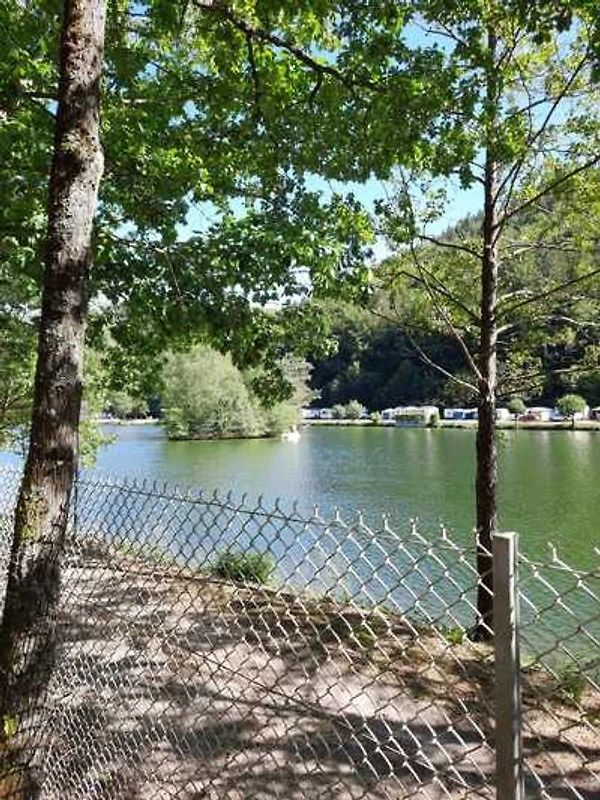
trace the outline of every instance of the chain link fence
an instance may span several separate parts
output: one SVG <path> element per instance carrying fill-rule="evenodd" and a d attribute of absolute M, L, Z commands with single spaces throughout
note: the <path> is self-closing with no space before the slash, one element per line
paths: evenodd
<path fill-rule="evenodd" d="M 272 504 L 136 481 L 113 481 L 91 473 L 79 478 L 74 498 L 68 545 L 63 561 L 61 602 L 56 621 L 61 648 L 41 713 L 36 715 L 36 734 L 32 755 L 43 776 L 41 796 L 52 800 L 159 798 L 260 798 L 378 798 L 494 798 L 497 790 L 498 662 L 492 643 L 474 643 L 467 637 L 476 620 L 475 600 L 478 583 L 474 546 L 455 542 L 443 529 L 427 536 L 415 522 L 397 531 L 384 519 L 377 524 Z M 600 797 L 600 629 L 599 568 L 578 572 L 555 556 L 542 563 L 519 556 L 521 671 L 517 662 L 507 685 L 523 689 L 514 707 L 526 797 L 589 800 Z M 4 570 L 18 479 L 16 471 L 0 469 L 0 568 Z M 505 631 L 496 633 L 497 652 L 503 653 Z"/>

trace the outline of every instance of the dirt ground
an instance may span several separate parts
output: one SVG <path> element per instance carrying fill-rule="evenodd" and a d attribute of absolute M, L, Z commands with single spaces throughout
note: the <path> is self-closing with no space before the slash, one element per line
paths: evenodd
<path fill-rule="evenodd" d="M 52 683 L 43 797 L 52 800 L 163 798 L 231 800 L 384 798 L 430 800 L 494 797 L 491 712 L 493 689 L 491 652 L 486 646 L 450 642 L 440 633 L 416 629 L 399 617 L 264 588 L 252 588 L 92 549 L 71 559 L 64 574 L 64 598 L 59 625 L 64 649 Z M 539 777 L 528 776 L 528 797 L 598 800 L 600 702 L 597 694 L 584 696 L 586 724 L 571 703 L 560 701 L 545 677 L 532 673 L 525 685 L 526 728 L 525 743 L 529 765 Z"/>

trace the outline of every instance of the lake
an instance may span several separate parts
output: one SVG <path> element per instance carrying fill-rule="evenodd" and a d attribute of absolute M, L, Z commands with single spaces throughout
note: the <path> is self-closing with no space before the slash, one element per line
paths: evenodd
<path fill-rule="evenodd" d="M 382 512 L 389 516 L 392 527 L 406 526 L 411 518 L 419 518 L 420 528 L 432 532 L 443 523 L 458 541 L 465 542 L 472 537 L 474 496 L 474 430 L 455 430 L 348 427 L 316 427 L 304 429 L 298 444 L 275 440 L 168 442 L 160 425 L 105 426 L 106 431 L 119 439 L 99 453 L 98 468 L 116 475 L 142 475 L 176 483 L 248 494 L 252 499 L 262 494 L 268 503 L 280 497 L 285 505 L 297 500 L 301 508 L 309 509 L 316 504 L 328 515 L 337 506 L 345 515 L 361 510 L 369 522 L 377 523 Z M 522 547 L 532 556 L 546 555 L 551 541 L 572 564 L 583 567 L 589 564 L 594 545 L 600 544 L 600 433 L 589 431 L 518 431 L 502 431 L 500 443 L 500 527 L 520 533 Z"/>
<path fill-rule="evenodd" d="M 308 518 L 316 504 L 324 518 L 331 519 L 336 507 L 349 523 L 360 509 L 373 532 L 356 526 L 350 533 L 298 524 L 267 525 L 252 516 L 230 515 L 207 523 L 207 508 L 187 508 L 174 517 L 168 500 L 158 502 L 114 489 L 91 515 L 93 526 L 101 523 L 111 536 L 147 537 L 153 529 L 183 560 L 198 560 L 198 546 L 207 557 L 229 546 L 268 549 L 277 560 L 279 576 L 287 583 L 307 587 L 316 593 L 341 590 L 372 602 L 390 602 L 400 610 L 413 607 L 415 595 L 423 598 L 424 613 L 448 626 L 472 622 L 471 600 L 463 601 L 459 587 L 472 587 L 474 494 L 473 485 L 475 432 L 471 430 L 346 427 L 305 428 L 298 444 L 272 440 L 170 442 L 158 425 L 104 426 L 118 440 L 99 451 L 98 470 L 115 476 L 137 476 L 224 493 L 231 490 L 235 499 L 248 494 L 246 507 L 252 509 L 261 494 L 266 508 L 279 498 L 284 511 L 297 501 L 301 517 Z M 500 433 L 500 482 L 501 528 L 519 532 L 521 550 L 533 559 L 548 562 L 550 541 L 569 565 L 585 571 L 597 568 L 600 518 L 600 433 L 589 431 L 516 431 Z M 536 651 L 556 651 L 557 636 L 588 659 L 595 647 L 589 637 L 575 643 L 581 622 L 600 639 L 600 607 L 566 570 L 522 568 L 524 590 L 542 612 L 543 620 L 532 625 L 529 646 Z M 439 542 L 439 526 L 444 524 L 453 540 L 470 551 L 462 565 L 449 553 L 444 556 L 460 586 L 449 581 L 435 556 L 444 551 L 437 545 L 432 556 L 412 541 L 405 552 L 402 543 L 414 517 L 422 534 Z M 559 608 L 546 580 L 566 595 L 569 609 Z M 523 622 L 535 622 L 537 611 L 523 603 Z M 381 516 L 384 512 L 400 539 L 382 529 Z M 599 592 L 598 576 L 586 579 L 586 585 Z M 445 612 L 449 602 L 456 611 L 451 619 Z"/>

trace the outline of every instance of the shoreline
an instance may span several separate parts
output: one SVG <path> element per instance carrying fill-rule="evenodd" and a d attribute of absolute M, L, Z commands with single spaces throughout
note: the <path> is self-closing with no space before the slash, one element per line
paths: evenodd
<path fill-rule="evenodd" d="M 161 421 L 157 418 L 150 417 L 148 418 L 136 418 L 128 419 L 106 418 L 97 418 L 94 420 L 97 424 L 121 426 L 136 425 L 158 425 Z"/>
<path fill-rule="evenodd" d="M 478 426 L 477 420 L 441 420 L 436 425 L 432 426 L 417 424 L 407 424 L 399 425 L 392 421 L 384 421 L 376 424 L 370 419 L 352 420 L 306 419 L 298 423 L 303 427 L 361 427 L 435 430 L 440 429 L 476 430 Z M 584 420 L 573 423 L 569 421 L 551 422 L 534 421 L 530 422 L 500 421 L 496 423 L 495 428 L 500 430 L 583 431 L 593 432 L 600 431 L 600 420 Z M 155 418 L 129 419 L 116 419 L 100 418 L 95 420 L 99 425 L 128 426 L 160 425 L 162 420 Z M 278 436 L 270 437 L 259 436 L 257 437 L 228 437 L 209 439 L 190 439 L 183 437 L 172 441 L 220 441 L 234 439 L 255 439 L 265 438 L 276 439 Z"/>
<path fill-rule="evenodd" d="M 349 420 L 333 420 L 309 419 L 301 421 L 303 426 L 358 427 L 413 429 L 426 429 L 430 430 L 443 429 L 453 429 L 476 430 L 478 425 L 477 420 L 441 420 L 434 426 L 415 424 L 399 425 L 392 421 L 375 424 L 371 419 Z M 600 431 L 600 420 L 585 420 L 574 423 L 569 421 L 555 422 L 532 422 L 498 421 L 495 426 L 497 430 L 526 430 L 596 431 Z"/>

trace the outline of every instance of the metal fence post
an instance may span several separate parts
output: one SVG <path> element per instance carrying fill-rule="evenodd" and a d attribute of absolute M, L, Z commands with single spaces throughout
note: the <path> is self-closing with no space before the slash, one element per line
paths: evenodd
<path fill-rule="evenodd" d="M 516 533 L 497 533 L 493 538 L 494 622 L 496 766 L 496 800 L 524 800 L 522 762 L 521 675 L 520 671 L 518 594 L 517 577 L 517 545 L 518 537 Z"/>

